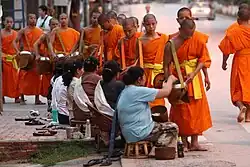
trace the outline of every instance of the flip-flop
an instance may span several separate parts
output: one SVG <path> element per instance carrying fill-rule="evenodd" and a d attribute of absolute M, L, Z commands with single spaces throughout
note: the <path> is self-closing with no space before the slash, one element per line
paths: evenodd
<path fill-rule="evenodd" d="M 37 131 L 39 132 L 35 132 L 34 131 L 33 136 L 53 136 L 58 133 L 56 132 L 58 131 Z"/>
<path fill-rule="evenodd" d="M 45 124 L 38 120 L 32 120 L 28 122 L 25 122 L 25 125 L 45 125 Z"/>
<path fill-rule="evenodd" d="M 240 112 L 237 118 L 237 120 L 239 123 L 243 121 L 244 120 L 247 109 L 247 107 L 243 106 L 240 110 Z"/>

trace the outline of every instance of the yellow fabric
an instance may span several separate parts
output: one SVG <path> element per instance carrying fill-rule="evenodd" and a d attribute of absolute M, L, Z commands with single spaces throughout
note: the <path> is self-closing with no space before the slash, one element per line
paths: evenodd
<path fill-rule="evenodd" d="M 70 54 L 66 52 L 65 54 L 63 51 L 57 51 L 55 48 L 54 50 L 55 54 L 64 54 L 65 56 Z"/>
<path fill-rule="evenodd" d="M 15 55 L 11 55 L 3 53 L 3 57 L 5 58 L 7 62 L 12 62 L 13 67 L 16 69 L 18 69 L 18 67 L 15 57 Z"/>
<path fill-rule="evenodd" d="M 188 61 L 186 60 L 181 64 L 180 65 L 180 66 L 185 68 L 186 74 L 188 74 L 194 72 L 197 66 L 197 59 L 193 59 Z M 193 85 L 194 97 L 196 99 L 201 99 L 202 97 L 201 87 L 198 76 L 197 75 L 193 78 L 192 85 Z"/>
<path fill-rule="evenodd" d="M 153 86 L 153 83 L 155 76 L 161 73 L 163 73 L 163 64 L 157 64 L 145 63 L 144 66 L 144 68 L 147 68 L 152 69 L 151 79 L 151 83 Z"/>

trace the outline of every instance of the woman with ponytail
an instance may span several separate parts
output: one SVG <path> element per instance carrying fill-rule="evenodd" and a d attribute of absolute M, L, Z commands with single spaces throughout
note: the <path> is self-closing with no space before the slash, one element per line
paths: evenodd
<path fill-rule="evenodd" d="M 61 102 L 65 104 L 66 105 L 67 103 L 67 113 L 66 111 L 65 113 L 66 109 L 61 112 L 59 111 L 58 116 L 59 122 L 60 124 L 60 120 L 63 122 L 67 120 L 68 121 L 73 117 L 73 112 L 72 114 L 73 108 L 73 100 L 74 90 L 76 83 L 82 75 L 83 73 L 83 63 L 80 61 L 78 60 L 74 61 L 70 60 L 65 64 L 64 69 L 64 74 L 62 75 L 62 79 L 64 87 L 62 87 L 61 96 Z M 64 122 L 68 124 L 69 124 L 69 122 Z M 65 90 L 66 87 L 66 92 L 64 92 Z"/>
<path fill-rule="evenodd" d="M 140 67 L 130 67 L 123 77 L 123 81 L 127 87 L 123 90 L 117 103 L 118 120 L 119 120 L 121 130 L 123 135 L 125 139 L 128 143 L 133 142 L 137 142 L 143 140 L 149 140 L 163 146 L 168 144 L 162 142 L 163 140 L 157 140 L 160 138 L 167 139 L 163 136 L 164 132 L 172 128 L 177 132 L 175 138 L 177 138 L 178 132 L 178 128 L 176 124 L 172 123 L 159 123 L 153 122 L 152 117 L 151 110 L 148 102 L 154 101 L 155 99 L 166 98 L 171 92 L 173 83 L 178 80 L 172 74 L 167 81 L 163 83 L 163 88 L 161 89 L 150 88 L 144 87 L 146 80 L 144 70 Z M 164 140 L 164 142 L 168 141 L 170 140 Z"/>

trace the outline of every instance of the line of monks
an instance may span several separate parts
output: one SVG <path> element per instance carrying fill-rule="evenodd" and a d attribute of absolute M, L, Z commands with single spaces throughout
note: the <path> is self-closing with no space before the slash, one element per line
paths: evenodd
<path fill-rule="evenodd" d="M 59 22 L 54 18 L 50 20 L 50 26 L 51 30 L 48 34 L 44 34 L 42 30 L 36 27 L 36 16 L 33 14 L 29 14 L 27 27 L 17 32 L 11 29 L 13 24 L 13 20 L 10 16 L 5 18 L 5 28 L 1 31 L 3 58 L 3 95 L 13 98 L 17 101 L 21 95 L 21 104 L 25 104 L 24 95 L 36 95 L 35 104 L 42 104 L 39 99 L 39 95 L 46 96 L 52 75 L 39 75 L 36 71 L 35 65 L 31 70 L 18 70 L 14 60 L 15 56 L 19 54 L 21 49 L 21 44 L 23 44 L 22 50 L 29 51 L 35 54 L 37 59 L 41 56 L 50 57 L 54 57 L 59 54 L 63 54 L 68 56 L 78 50 L 85 58 L 91 55 L 98 57 L 101 67 L 103 61 L 112 60 L 116 60 L 124 70 L 131 66 L 138 65 L 144 68 L 147 80 L 145 86 L 149 87 L 153 87 L 154 77 L 164 72 L 166 77 L 171 73 L 177 76 L 177 70 L 173 66 L 173 52 L 170 41 L 174 42 L 177 57 L 179 61 L 182 75 L 188 84 L 187 89 L 190 102 L 172 105 L 170 113 L 171 121 L 176 123 L 179 127 L 179 134 L 183 137 L 186 148 L 188 147 L 187 137 L 191 136 L 192 142 L 191 144 L 195 150 L 205 150 L 198 145 L 198 135 L 202 135 L 203 132 L 212 126 L 210 111 L 203 84 L 202 76 L 200 70 L 204 75 L 204 79 L 206 90 L 210 90 L 210 82 L 207 70 L 210 67 L 211 61 L 207 47 L 208 35 L 195 31 L 195 25 L 192 19 L 192 12 L 187 8 L 181 8 L 177 14 L 177 20 L 181 27 L 179 31 L 174 34 L 166 35 L 155 31 L 157 23 L 156 17 L 151 14 L 147 14 L 142 21 L 145 28 L 145 32 L 138 32 L 138 19 L 135 17 L 126 18 L 126 16 L 120 17 L 119 23 L 116 13 L 112 11 L 105 14 L 101 14 L 95 10 L 91 14 L 91 25 L 82 29 L 81 34 L 73 29 L 68 27 L 68 16 L 62 13 L 59 18 Z M 230 54 L 236 53 L 233 65 L 231 83 L 231 88 L 232 100 L 241 110 L 238 120 L 242 118 L 247 111 L 250 100 L 250 88 L 248 83 L 249 67 L 248 63 L 249 45 L 249 26 L 248 22 L 249 18 L 249 6 L 239 10 L 238 23 L 226 31 L 226 35 L 220 45 L 220 48 L 224 54 L 223 69 L 226 69 L 226 60 Z M 161 105 L 165 106 L 165 101 L 163 99 L 152 102 L 151 106 Z"/>

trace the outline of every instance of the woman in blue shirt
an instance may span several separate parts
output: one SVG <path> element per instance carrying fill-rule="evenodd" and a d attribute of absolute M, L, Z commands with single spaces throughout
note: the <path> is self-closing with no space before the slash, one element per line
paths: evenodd
<path fill-rule="evenodd" d="M 122 133 L 127 143 L 136 142 L 143 140 L 149 140 L 159 145 L 163 145 L 167 146 L 168 144 L 164 141 L 159 141 L 164 133 L 172 128 L 174 128 L 177 132 L 175 137 L 177 137 L 178 129 L 177 125 L 173 123 L 167 122 L 169 123 L 159 123 L 153 122 L 152 117 L 151 111 L 150 107 L 148 103 L 157 99 L 168 97 L 171 92 L 173 83 L 178 80 L 172 74 L 167 81 L 163 83 L 163 88 L 161 89 L 150 88 L 144 87 L 145 83 L 145 77 L 144 70 L 140 67 L 131 67 L 126 73 L 123 78 L 123 82 L 125 83 L 126 87 L 122 92 L 118 101 L 117 108 L 118 113 L 118 117 Z"/>

